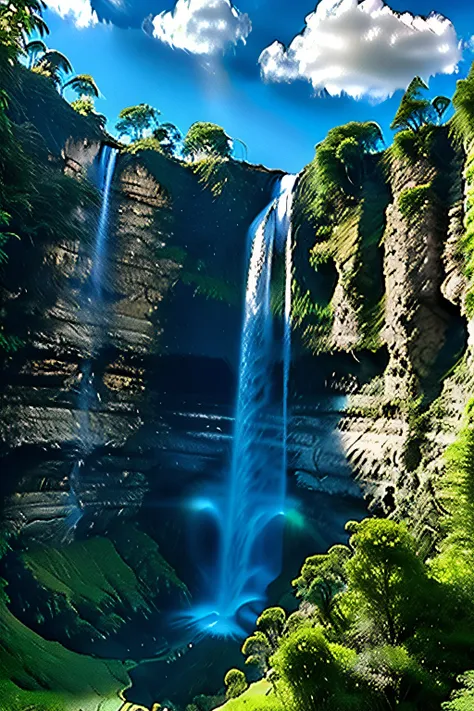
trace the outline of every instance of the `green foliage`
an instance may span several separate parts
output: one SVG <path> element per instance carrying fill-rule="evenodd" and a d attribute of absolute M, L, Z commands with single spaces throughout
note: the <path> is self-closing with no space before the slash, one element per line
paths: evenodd
<path fill-rule="evenodd" d="M 156 138 L 152 136 L 148 136 L 134 141 L 123 148 L 123 151 L 132 155 L 136 155 L 143 151 L 154 151 L 162 153 L 162 147 L 160 143 Z"/>
<path fill-rule="evenodd" d="M 163 123 L 153 131 L 153 137 L 158 141 L 161 152 L 170 157 L 174 156 L 177 154 L 179 146 L 182 140 L 181 134 L 177 127 L 174 124 L 167 122 Z"/>
<path fill-rule="evenodd" d="M 273 607 L 265 610 L 258 618 L 256 624 L 256 628 L 266 636 L 272 648 L 276 648 L 277 643 L 283 632 L 286 620 L 286 613 L 281 607 Z"/>
<path fill-rule="evenodd" d="M 422 96 L 422 92 L 429 89 L 426 83 L 419 77 L 415 77 L 411 82 L 406 91 L 402 99 L 398 110 L 391 125 L 392 130 L 410 130 L 414 132 L 418 132 L 422 126 L 430 122 L 432 117 L 433 107 L 430 101 Z"/>
<path fill-rule="evenodd" d="M 192 166 L 192 170 L 198 177 L 199 181 L 205 189 L 209 189 L 215 198 L 219 197 L 222 193 L 224 189 L 231 179 L 231 173 L 229 169 L 229 159 L 218 156 L 211 156 L 198 159 Z"/>
<path fill-rule="evenodd" d="M 442 519 L 444 535 L 440 555 L 433 561 L 432 568 L 437 578 L 450 585 L 461 599 L 474 600 L 474 569 L 472 563 L 474 559 L 474 415 L 472 401 L 467 409 L 466 422 L 455 443 L 448 448 L 446 458 L 446 472 L 440 483 L 439 494 L 445 514 Z"/>
<path fill-rule="evenodd" d="M 329 550 L 327 554 L 323 554 L 312 556 L 306 559 L 299 577 L 293 581 L 293 585 L 297 590 L 297 596 L 317 607 L 320 615 L 320 619 L 323 624 L 329 624 L 339 627 L 343 621 L 339 603 L 340 593 L 346 588 L 347 580 L 345 565 L 350 557 L 350 551 L 346 546 L 336 545 Z"/>
<path fill-rule="evenodd" d="M 454 692 L 450 701 L 442 704 L 442 711 L 471 711 L 474 707 L 474 671 L 468 671 L 457 679 L 462 688 Z"/>
<path fill-rule="evenodd" d="M 242 647 L 242 652 L 246 658 L 246 664 L 255 666 L 263 675 L 268 671 L 268 662 L 273 650 L 271 643 L 265 634 L 260 631 L 256 631 L 249 637 L 245 641 Z"/>
<path fill-rule="evenodd" d="M 36 32 L 43 36 L 49 32 L 41 13 L 47 5 L 41 0 L 11 0 L 0 4 L 0 76 L 6 72 L 7 68 L 16 62 L 20 56 L 25 54 L 28 41 L 28 36 Z"/>
<path fill-rule="evenodd" d="M 242 694 L 248 687 L 248 684 L 244 672 L 237 669 L 231 669 L 225 674 L 224 682 L 226 689 L 226 698 L 229 699 L 236 698 Z"/>
<path fill-rule="evenodd" d="M 468 281 L 468 290 L 465 299 L 465 306 L 468 317 L 474 316 L 474 144 L 469 151 L 466 159 L 465 172 L 466 195 L 464 225 L 465 231 L 461 241 L 461 245 L 464 267 L 464 273 Z M 473 71 L 473 84 L 474 82 L 474 69 Z"/>
<path fill-rule="evenodd" d="M 71 107 L 79 114 L 83 116 L 89 116 L 95 119 L 100 127 L 104 128 L 107 120 L 105 116 L 96 112 L 95 107 L 94 99 L 90 96 L 85 95 L 80 97 L 76 100 L 71 103 Z"/>
<path fill-rule="evenodd" d="M 424 213 L 430 204 L 433 198 L 432 183 L 426 184 L 404 189 L 400 194 L 398 204 L 402 215 L 410 222 L 423 219 Z"/>
<path fill-rule="evenodd" d="M 49 265 L 43 260 L 41 247 L 46 242 L 56 239 L 76 239 L 85 237 L 85 230 L 77 208 L 95 205 L 96 191 L 85 181 L 77 181 L 63 174 L 62 165 L 57 164 L 51 158 L 42 136 L 28 123 L 15 124 L 8 116 L 9 102 L 4 91 L 0 96 L 0 139 L 2 147 L 0 154 L 0 266 L 4 285 L 15 291 L 19 282 L 25 287 L 25 277 L 39 269 L 46 271 Z M 0 348 L 12 353 L 21 346 L 28 327 L 20 311 L 22 300 L 18 298 L 10 307 L 6 321 L 0 325 Z M 31 72 L 17 68 L 13 74 L 16 82 L 22 79 L 22 72 L 32 78 Z M 17 259 L 30 257 L 38 259 L 38 264 L 29 263 L 28 269 Z M 22 333 L 11 333 L 11 324 L 22 327 Z M 11 309 L 16 310 L 15 316 L 9 316 Z M 21 239 L 21 248 L 16 244 L 18 240 L 13 238 Z M 35 77 L 34 82 L 45 81 Z"/>
<path fill-rule="evenodd" d="M 350 545 L 354 553 L 345 566 L 348 579 L 348 587 L 352 590 L 358 616 L 363 615 L 370 619 L 383 639 L 389 644 L 396 645 L 405 639 L 412 631 L 413 616 L 417 615 L 417 607 L 423 604 L 423 589 L 427 582 L 427 576 L 422 563 L 416 554 L 415 542 L 403 526 L 391 520 L 375 519 L 367 519 L 359 523 L 348 524 L 348 530 L 352 533 Z"/>
<path fill-rule="evenodd" d="M 359 197 L 363 182 L 371 170 L 371 164 L 367 157 L 377 152 L 383 144 L 383 138 L 380 127 L 374 122 L 359 123 L 352 122 L 330 130 L 325 140 L 317 146 L 314 160 L 306 168 L 300 180 L 296 204 L 297 211 L 310 218 L 314 224 L 318 236 L 322 230 L 325 237 L 329 236 L 334 226 L 339 220 L 341 211 L 350 205 Z"/>
<path fill-rule="evenodd" d="M 278 650 L 271 660 L 276 676 L 276 689 L 285 706 L 293 711 L 326 711 L 357 709 L 363 710 L 368 699 L 361 683 L 357 683 L 351 673 L 357 658 L 356 652 L 339 645 L 329 643 L 322 628 L 302 627 L 282 640 Z"/>
<path fill-rule="evenodd" d="M 451 131 L 458 142 L 465 146 L 466 149 L 469 153 L 474 139 L 474 63 L 466 79 L 457 82 L 457 88 L 453 98 L 453 105 L 455 109 L 455 113 L 450 124 Z"/>
<path fill-rule="evenodd" d="M 233 146 L 232 139 L 225 132 L 223 128 L 215 124 L 207 122 L 195 122 L 190 128 L 184 139 L 183 146 L 183 155 L 193 160 L 199 160 L 203 158 L 223 159 L 230 158 L 232 154 Z"/>
<path fill-rule="evenodd" d="M 159 123 L 158 118 L 161 112 L 147 104 L 143 103 L 138 105 L 122 109 L 119 115 L 119 119 L 116 126 L 119 136 L 127 135 L 133 141 L 139 140 L 145 138 L 145 132 L 150 131 L 158 127 Z"/>
<path fill-rule="evenodd" d="M 201 268 L 192 268 L 191 265 L 185 267 L 185 270 L 181 272 L 181 281 L 185 284 L 195 287 L 196 294 L 199 294 L 208 299 L 219 301 L 232 305 L 237 305 L 239 302 L 239 292 L 236 284 L 232 283 L 224 278 L 211 275 Z"/>
<path fill-rule="evenodd" d="M 68 87 L 81 97 L 99 98 L 100 93 L 99 89 L 93 77 L 88 74 L 81 74 L 73 77 L 65 82 L 62 86 L 62 92 L 64 92 Z"/>
<path fill-rule="evenodd" d="M 441 125 L 444 117 L 451 103 L 449 98 L 442 96 L 437 96 L 431 101 L 422 95 L 429 87 L 417 76 L 410 84 L 402 99 L 401 103 L 393 122 L 391 128 L 397 131 L 393 144 L 387 152 L 385 161 L 390 171 L 393 160 L 406 160 L 414 162 L 422 158 L 430 159 L 435 136 L 437 135 L 437 127 L 435 123 Z"/>
<path fill-rule="evenodd" d="M 63 82 L 63 77 L 68 74 L 72 73 L 73 69 L 69 59 L 62 53 L 57 50 L 51 49 L 47 49 L 45 53 L 34 61 L 31 71 L 51 79 L 56 88 L 61 89 Z"/>
<path fill-rule="evenodd" d="M 439 703 L 445 690 L 437 681 L 435 677 L 425 670 L 421 664 L 411 655 L 405 647 L 385 645 L 367 650 L 359 655 L 355 669 L 357 676 L 379 695 L 386 700 L 388 708 L 394 709 L 405 708 L 402 704 L 408 697 L 411 701 L 408 708 L 419 709 L 426 711 L 439 709 Z"/>
<path fill-rule="evenodd" d="M 287 711 L 278 697 L 273 693 L 269 681 L 262 680 L 258 682 L 251 684 L 247 690 L 237 698 L 229 700 L 223 707 L 223 711 Z"/>

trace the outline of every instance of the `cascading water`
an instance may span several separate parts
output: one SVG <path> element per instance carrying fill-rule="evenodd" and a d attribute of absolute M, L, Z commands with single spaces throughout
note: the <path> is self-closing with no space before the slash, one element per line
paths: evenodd
<path fill-rule="evenodd" d="M 100 299 L 102 287 L 104 260 L 107 242 L 108 223 L 109 217 L 111 188 L 114 175 L 116 162 L 118 153 L 117 149 L 108 146 L 104 146 L 101 152 L 98 175 L 98 184 L 103 196 L 97 232 L 96 237 L 94 261 L 92 271 L 92 283 L 96 293 L 96 297 Z"/>
<path fill-rule="evenodd" d="M 213 595 L 190 615 L 200 631 L 220 635 L 240 635 L 247 615 L 254 620 L 256 609 L 262 605 L 267 587 L 280 573 L 286 483 L 287 401 L 291 351 L 291 273 L 292 269 L 291 218 L 293 192 L 296 176 L 286 175 L 277 184 L 273 200 L 253 224 L 249 232 L 249 262 L 242 333 L 237 404 L 236 408 L 232 457 L 225 491 L 195 502 L 196 510 L 210 513 L 218 523 L 219 539 L 218 569 L 212 577 Z M 277 250 L 284 255 L 285 267 L 283 336 L 276 337 L 271 302 L 271 279 L 274 254 Z M 272 374 L 277 363 L 282 363 L 283 381 L 279 397 L 275 397 Z"/>
<path fill-rule="evenodd" d="M 96 236 L 91 274 L 91 287 L 89 291 L 87 309 L 93 309 L 97 312 L 101 306 L 103 281 L 103 271 L 106 254 L 111 192 L 118 150 L 104 145 L 99 158 L 96 182 L 102 193 L 102 199 Z M 82 450 L 86 453 L 88 449 L 90 437 L 90 411 L 93 403 L 97 396 L 93 382 L 92 361 L 88 360 L 85 364 L 81 376 L 78 403 L 79 421 L 78 423 Z M 75 462 L 69 477 L 68 514 L 65 521 L 66 527 L 65 538 L 69 538 L 75 531 L 84 514 L 80 492 L 80 477 L 81 467 L 85 464 L 82 458 Z M 97 343 L 92 343 L 92 351 L 97 349 Z"/>

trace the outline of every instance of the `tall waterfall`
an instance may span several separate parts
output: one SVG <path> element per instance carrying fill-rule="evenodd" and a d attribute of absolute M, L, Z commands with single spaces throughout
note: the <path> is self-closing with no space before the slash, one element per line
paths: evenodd
<path fill-rule="evenodd" d="M 214 596 L 193 614 L 200 629 L 217 635 L 240 634 L 247 615 L 254 618 L 265 599 L 266 587 L 280 574 L 286 480 L 287 401 L 291 351 L 291 333 L 290 329 L 292 252 L 291 237 L 291 212 L 296 176 L 286 175 L 278 182 L 271 203 L 258 217 L 249 231 L 249 260 L 241 343 L 238 392 L 235 416 L 233 449 L 225 490 L 216 501 L 206 502 L 202 507 L 212 511 L 219 524 L 220 546 L 217 574 L 212 582 Z M 276 327 L 271 305 L 271 286 L 272 266 L 277 250 L 285 262 L 283 335 Z M 273 374 L 282 363 L 282 388 L 275 388 Z"/>
<path fill-rule="evenodd" d="M 87 309 L 99 314 L 102 306 L 103 268 L 106 255 L 111 192 L 118 150 L 104 145 L 98 158 L 97 187 L 102 191 L 102 199 L 95 241 L 91 274 L 91 287 Z M 78 403 L 79 420 L 78 422 L 82 453 L 86 454 L 90 446 L 90 411 L 97 396 L 93 381 L 93 364 L 91 358 L 84 363 L 81 375 Z M 65 521 L 66 525 L 66 531 L 65 538 L 70 538 L 76 529 L 84 514 L 80 491 L 81 486 L 80 475 L 84 461 L 81 457 L 74 464 L 69 479 L 68 507 L 69 511 Z M 91 348 L 92 354 L 97 348 L 99 343 L 91 342 Z"/>
<path fill-rule="evenodd" d="M 118 150 L 109 146 L 103 146 L 99 160 L 98 185 L 102 192 L 102 201 L 101 208 L 96 236 L 94 260 L 92 271 L 92 282 L 97 295 L 100 297 L 102 288 L 103 268 L 107 239 L 109 211 L 110 207 L 110 197 Z"/>

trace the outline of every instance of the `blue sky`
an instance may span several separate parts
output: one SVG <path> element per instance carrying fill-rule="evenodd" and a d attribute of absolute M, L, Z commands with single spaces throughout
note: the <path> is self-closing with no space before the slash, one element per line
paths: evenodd
<path fill-rule="evenodd" d="M 458 40 L 467 43 L 474 34 L 474 7 L 469 0 L 392 0 L 383 15 L 351 9 L 352 15 L 337 8 L 342 3 L 357 5 L 357 0 L 321 0 L 329 19 L 317 22 L 316 32 L 306 35 L 301 55 L 293 55 L 280 46 L 273 52 L 269 49 L 266 82 L 262 78 L 259 57 L 276 39 L 287 46 L 305 28 L 305 17 L 315 10 L 314 0 L 239 0 L 221 38 L 214 34 L 199 48 L 190 31 L 183 35 L 182 23 L 175 13 L 147 25 L 148 34 L 142 28 L 144 19 L 175 10 L 176 0 L 47 0 L 50 7 L 45 16 L 51 31 L 47 44 L 67 53 L 77 73 L 91 73 L 96 80 L 104 97 L 97 102 L 97 109 L 106 115 L 112 132 L 119 111 L 123 107 L 143 102 L 151 104 L 161 111 L 163 120 L 173 122 L 184 132 L 197 119 L 221 124 L 229 135 L 239 138 L 248 145 L 248 161 L 296 173 L 313 158 L 315 144 L 322 140 L 331 127 L 352 120 L 374 120 L 380 123 L 388 140 L 390 136 L 389 126 L 401 96 L 401 90 L 382 101 L 383 95 L 408 82 L 412 68 L 428 74 L 440 71 L 440 51 L 455 62 Z M 413 32 L 393 56 L 385 49 L 382 22 L 399 23 L 395 12 L 406 12 L 423 17 L 436 10 L 446 16 L 454 25 L 440 30 Z M 330 75 L 337 46 L 354 42 L 358 19 L 381 32 L 375 43 L 365 42 L 347 59 L 340 79 L 321 79 L 316 88 L 327 85 L 332 92 L 361 85 L 360 97 L 317 95 L 309 79 Z M 470 48 L 464 47 L 457 74 L 438 74 L 429 81 L 433 95 L 442 93 L 452 96 L 456 80 L 466 74 L 474 57 Z M 186 14 L 190 3 L 210 4 L 212 12 L 229 11 L 229 0 L 177 0 Z M 77 28 L 79 6 L 92 16 L 93 25 Z M 302 56 L 315 64 L 303 72 L 297 56 Z M 364 0 L 377 10 L 383 0 Z M 336 29 L 320 52 L 328 36 L 327 27 Z M 427 30 L 416 20 L 415 29 Z M 245 45 L 238 34 L 247 35 Z M 169 33 L 174 27 L 175 33 L 169 41 Z M 154 26 L 157 37 L 150 36 Z M 213 22 L 212 27 L 225 27 Z"/>

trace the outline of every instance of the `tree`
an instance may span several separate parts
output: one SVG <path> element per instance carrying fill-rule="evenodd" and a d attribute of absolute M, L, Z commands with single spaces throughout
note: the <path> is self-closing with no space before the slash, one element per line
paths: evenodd
<path fill-rule="evenodd" d="M 303 627 L 282 640 L 278 650 L 271 659 L 271 663 L 277 677 L 276 686 L 278 692 L 283 697 L 285 707 L 294 711 L 342 711 L 348 709 L 354 710 L 372 708 L 367 702 L 367 697 L 361 683 L 357 685 L 351 673 L 357 658 L 356 653 L 346 648 L 328 642 L 321 627 Z"/>
<path fill-rule="evenodd" d="M 158 127 L 158 118 L 160 111 L 145 103 L 134 106 L 125 108 L 119 113 L 119 120 L 116 125 L 119 137 L 127 135 L 133 142 L 144 138 L 146 132 Z"/>
<path fill-rule="evenodd" d="M 273 649 L 277 648 L 278 641 L 282 635 L 286 619 L 286 613 L 281 607 L 273 607 L 265 610 L 258 618 L 256 624 L 257 630 L 265 635 L 268 640 L 270 645 Z"/>
<path fill-rule="evenodd" d="M 433 711 L 438 710 L 440 701 L 443 697 L 444 688 L 437 678 L 431 674 L 402 646 L 395 647 L 388 644 L 380 647 L 370 648 L 359 655 L 353 672 L 370 687 L 375 689 L 384 698 L 383 708 L 396 710 L 405 707 L 409 709 L 423 709 L 423 711 Z"/>
<path fill-rule="evenodd" d="M 52 50 L 48 49 L 45 53 L 35 60 L 32 66 L 32 71 L 47 77 L 51 79 L 59 90 L 62 84 L 63 76 L 72 73 L 73 69 L 69 59 L 62 53 L 56 50 Z"/>
<path fill-rule="evenodd" d="M 231 669 L 225 674 L 224 682 L 226 689 L 226 698 L 229 699 L 237 698 L 239 696 L 248 688 L 248 684 L 244 672 L 237 669 Z"/>
<path fill-rule="evenodd" d="M 0 71 L 17 60 L 19 56 L 25 54 L 29 36 L 36 31 L 41 36 L 47 35 L 49 31 L 41 13 L 46 7 L 46 3 L 42 0 L 9 0 L 9 2 L 0 2 Z"/>
<path fill-rule="evenodd" d="M 209 157 L 230 158 L 233 150 L 233 141 L 225 132 L 223 128 L 215 124 L 206 122 L 196 122 L 190 128 L 184 139 L 183 146 L 183 155 L 193 160 L 197 160 Z"/>
<path fill-rule="evenodd" d="M 347 577 L 345 566 L 351 555 L 350 551 L 346 546 L 336 545 L 330 549 L 328 553 L 309 557 L 303 565 L 300 576 L 292 582 L 293 586 L 297 588 L 297 596 L 317 606 L 322 622 L 340 627 L 343 617 L 339 604 L 340 595 L 347 585 Z"/>
<path fill-rule="evenodd" d="M 47 52 L 47 47 L 44 41 L 40 39 L 36 39 L 26 43 L 25 50 L 28 57 L 28 67 L 31 69 L 35 61 L 39 54 L 43 54 Z"/>
<path fill-rule="evenodd" d="M 390 520 L 378 519 L 367 519 L 359 523 L 351 522 L 346 528 L 352 533 L 350 545 L 354 553 L 345 565 L 349 588 L 353 596 L 358 615 L 365 615 L 381 636 L 388 644 L 397 645 L 414 631 L 412 625 L 419 609 L 425 602 L 423 591 L 427 576 L 421 560 L 416 555 L 414 540 L 404 526 Z"/>
<path fill-rule="evenodd" d="M 171 123 L 161 123 L 153 132 L 153 136 L 158 142 L 163 153 L 168 156 L 173 156 L 176 154 L 178 146 L 182 139 L 182 135 L 176 126 Z"/>
<path fill-rule="evenodd" d="M 410 130 L 418 132 L 422 126 L 430 123 L 433 113 L 433 107 L 430 101 L 422 96 L 422 92 L 429 89 L 426 83 L 419 77 L 415 77 L 411 82 L 402 98 L 399 108 L 391 125 L 392 130 Z"/>
<path fill-rule="evenodd" d="M 99 88 L 91 75 L 85 74 L 80 74 L 73 77 L 62 84 L 61 91 L 62 95 L 68 87 L 72 90 L 80 97 L 91 97 L 98 98 L 100 94 Z"/>
<path fill-rule="evenodd" d="M 267 673 L 269 666 L 269 660 L 273 650 L 271 645 L 266 635 L 263 632 L 257 631 L 255 633 L 246 639 L 242 647 L 242 652 L 246 658 L 246 664 L 256 666 L 263 675 Z"/>

